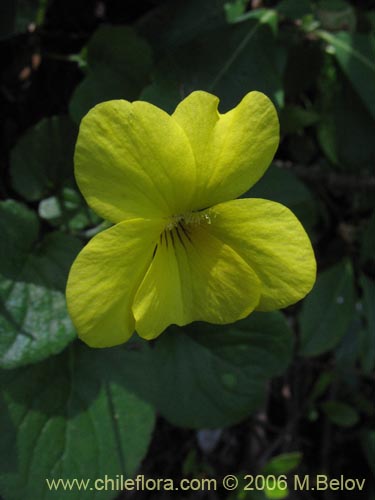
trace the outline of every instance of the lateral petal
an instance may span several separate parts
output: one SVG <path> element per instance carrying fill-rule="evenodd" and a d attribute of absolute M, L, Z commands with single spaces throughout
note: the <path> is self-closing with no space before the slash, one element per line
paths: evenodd
<path fill-rule="evenodd" d="M 69 274 L 66 293 L 68 309 L 80 338 L 91 347 L 108 347 L 122 343 L 129 339 L 133 332 L 135 323 L 131 308 L 135 293 L 141 282 L 151 261 L 155 243 L 159 237 L 162 225 L 161 221 L 137 219 L 122 222 L 95 236 L 83 249 L 74 262 Z"/>
<path fill-rule="evenodd" d="M 281 204 L 261 199 L 239 199 L 217 205 L 208 211 L 212 222 L 210 229 L 211 234 L 231 247 L 249 264 L 256 273 L 261 282 L 261 297 L 257 310 L 268 311 L 285 307 L 299 301 L 311 290 L 316 278 L 316 263 L 314 253 L 308 236 L 299 221 L 289 209 Z"/>
<path fill-rule="evenodd" d="M 260 290 L 260 283 L 254 272 L 242 258 L 226 244 L 213 237 L 207 229 L 207 224 L 203 223 L 194 227 L 186 225 L 184 229 L 180 227 L 164 233 L 163 240 L 159 242 L 155 256 L 136 294 L 133 305 L 133 311 L 136 322 L 135 328 L 139 335 L 147 339 L 155 338 L 170 324 L 184 325 L 199 320 L 217 324 L 231 323 L 248 315 L 258 305 Z"/>
<path fill-rule="evenodd" d="M 219 99 L 213 95 L 202 91 L 197 91 L 192 93 L 179 104 L 172 116 L 184 130 L 189 140 L 195 156 L 197 172 L 196 189 L 193 209 L 200 210 L 221 202 L 236 198 L 247 190 L 258 181 L 270 164 L 278 146 L 279 140 L 279 123 L 275 108 L 270 100 L 262 93 L 256 91 L 248 93 L 235 108 L 224 114 L 218 112 Z"/>
<path fill-rule="evenodd" d="M 104 218 L 115 223 L 123 220 L 135 218 L 155 218 L 182 213 L 190 208 L 195 182 L 195 162 L 189 142 L 181 127 L 164 111 L 146 102 L 130 102 L 123 100 L 114 100 L 97 105 L 82 119 L 75 154 L 75 173 L 77 182 L 82 193 L 91 207 Z"/>

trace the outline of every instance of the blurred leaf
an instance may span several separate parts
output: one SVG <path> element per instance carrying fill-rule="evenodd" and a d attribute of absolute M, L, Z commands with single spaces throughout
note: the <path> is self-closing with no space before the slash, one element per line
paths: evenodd
<path fill-rule="evenodd" d="M 239 24 L 227 26 L 219 30 L 212 31 L 196 39 L 191 43 L 180 48 L 162 62 L 156 72 L 154 82 L 151 86 L 147 87 L 142 94 L 142 99 L 163 107 L 168 111 L 172 111 L 182 98 L 195 90 L 204 90 L 214 93 L 221 99 L 220 110 L 224 112 L 238 104 L 245 94 L 252 90 L 258 90 L 263 92 L 273 99 L 280 106 L 283 102 L 282 77 L 285 61 L 285 50 L 276 40 L 269 28 L 264 26 L 261 21 L 250 21 Z"/>
<path fill-rule="evenodd" d="M 373 138 L 375 134 L 375 121 L 370 115 L 360 99 L 349 84 L 344 80 L 339 78 L 339 75 L 331 74 L 329 78 L 324 78 L 321 83 L 321 89 L 320 98 L 322 102 L 321 117 L 318 126 L 318 139 L 323 150 L 329 159 L 333 163 L 341 170 L 350 170 L 355 171 L 361 169 L 372 173 L 375 160 L 375 142 Z"/>
<path fill-rule="evenodd" d="M 316 201 L 312 193 L 303 182 L 298 179 L 292 172 L 279 168 L 272 164 L 265 174 L 256 185 L 243 195 L 243 197 L 262 198 L 278 202 L 290 208 L 293 212 L 300 220 L 310 235 L 312 233 L 313 228 L 317 221 L 317 210 Z"/>
<path fill-rule="evenodd" d="M 357 411 L 363 413 L 365 417 L 370 417 L 371 419 L 375 417 L 375 408 L 373 398 L 371 393 L 367 394 L 364 394 L 357 389 L 360 387 L 360 376 L 353 376 L 353 372 L 351 375 L 349 374 L 350 379 L 348 386 L 350 393 L 350 401 Z"/>
<path fill-rule="evenodd" d="M 322 28 L 331 31 L 336 31 L 343 30 L 353 32 L 356 26 L 356 14 L 354 8 L 349 3 L 344 0 L 320 0 L 317 6 L 316 13 L 317 18 L 319 21 Z"/>
<path fill-rule="evenodd" d="M 183 328 L 171 327 L 156 343 L 152 354 L 155 385 L 150 387 L 151 396 L 161 414 L 175 425 L 193 428 L 212 428 L 230 425 L 241 420 L 256 410 L 265 399 L 265 384 L 268 379 L 283 372 L 289 363 L 292 349 L 292 335 L 281 313 L 254 313 L 246 319 L 229 326 L 219 326 L 197 323 Z"/>
<path fill-rule="evenodd" d="M 335 424 L 342 427 L 351 427 L 357 424 L 359 416 L 356 410 L 347 404 L 337 401 L 330 400 L 332 401 L 327 401 L 321 404 L 321 408 L 330 420 Z"/>
<path fill-rule="evenodd" d="M 262 470 L 262 475 L 276 475 L 286 474 L 298 467 L 302 459 L 302 454 L 299 452 L 292 452 L 288 453 L 285 453 L 272 458 L 266 465 Z"/>
<path fill-rule="evenodd" d="M 225 13 L 227 22 L 231 23 L 236 22 L 237 18 L 244 14 L 248 3 L 248 0 L 232 0 L 225 3 L 224 6 Z"/>
<path fill-rule="evenodd" d="M 87 62 L 89 70 L 99 72 L 106 68 L 117 73 L 118 75 L 130 78 L 136 86 L 141 85 L 147 76 L 147 72 L 151 64 L 150 46 L 129 27 L 115 26 L 101 26 L 95 32 L 89 41 L 85 49 L 87 52 Z"/>
<path fill-rule="evenodd" d="M 374 34 L 350 34 L 345 32 L 336 34 L 320 31 L 319 35 L 334 47 L 334 54 L 343 71 L 355 89 L 372 116 L 375 120 L 375 38 Z"/>
<path fill-rule="evenodd" d="M 182 465 L 182 472 L 184 477 L 191 475 L 192 476 L 196 476 L 198 475 L 200 471 L 200 467 L 199 460 L 197 454 L 197 450 L 193 447 L 188 453 L 184 460 L 183 464 Z"/>
<path fill-rule="evenodd" d="M 224 6 L 228 0 L 193 0 L 186 1 L 184 0 L 173 0 L 164 3 L 157 8 L 150 11 L 137 25 L 140 34 L 148 39 L 159 59 L 168 52 L 176 50 L 176 48 L 189 42 L 206 32 L 226 25 Z"/>
<path fill-rule="evenodd" d="M 110 499 L 117 495 L 110 488 L 95 492 L 93 486 L 86 491 L 76 488 L 64 492 L 62 486 L 56 494 L 49 492 L 44 478 L 66 479 L 81 478 L 93 480 L 108 477 L 116 479 L 118 473 L 130 478 L 136 471 L 147 450 L 154 424 L 154 413 L 151 407 L 138 398 L 125 384 L 130 364 L 132 369 L 136 369 L 135 359 L 138 353 L 130 353 L 123 350 L 93 350 L 76 342 L 63 353 L 36 365 L 8 372 L 0 372 L 3 397 L 0 426 L 8 431 L 3 437 L 0 449 L 0 492 L 9 500 L 18 500 L 22 498 L 46 499 L 56 496 L 60 499 L 75 499 L 84 500 L 102 498 Z"/>
<path fill-rule="evenodd" d="M 371 280 L 364 275 L 362 275 L 360 279 L 360 284 L 362 289 L 363 297 L 362 301 L 364 317 L 365 317 L 366 324 L 362 332 L 361 355 L 361 365 L 365 373 L 371 374 L 375 367 L 375 282 Z"/>
<path fill-rule="evenodd" d="M 278 13 L 288 18 L 293 20 L 300 19 L 304 16 L 308 15 L 312 12 L 312 8 L 311 4 L 309 0 L 282 0 L 277 6 Z"/>
<path fill-rule="evenodd" d="M 352 317 L 346 333 L 343 337 L 335 352 L 336 365 L 338 370 L 347 371 L 351 369 L 355 370 L 356 364 L 360 355 L 361 347 L 362 319 L 358 309 L 358 303 L 355 304 L 355 309 L 352 313 Z"/>
<path fill-rule="evenodd" d="M 33 252 L 29 255 L 21 274 L 18 277 L 28 282 L 64 292 L 68 273 L 74 259 L 82 246 L 81 241 L 74 237 L 60 232 L 56 231 L 46 235 L 43 240 L 36 245 Z"/>
<path fill-rule="evenodd" d="M 28 255 L 32 250 L 34 244 L 38 237 L 39 229 L 39 223 L 36 214 L 30 210 L 24 205 L 12 200 L 0 201 L 0 232 L 2 236 L 0 242 L 0 273 L 6 273 L 14 276 L 18 274 Z"/>
<path fill-rule="evenodd" d="M 87 205 L 82 196 L 78 191 L 69 187 L 64 187 L 58 196 L 54 196 L 44 199 L 39 203 L 38 212 L 40 217 L 48 221 L 51 225 L 56 226 L 64 225 L 67 228 L 74 231 L 83 229 L 87 227 L 99 224 L 101 220 Z"/>
<path fill-rule="evenodd" d="M 238 23 L 250 20 L 254 20 L 261 24 L 268 25 L 275 37 L 278 33 L 278 22 L 279 22 L 276 10 L 272 9 L 258 8 L 256 9 L 247 11 L 240 15 L 235 19 L 233 19 L 232 23 Z"/>
<path fill-rule="evenodd" d="M 351 321 L 355 305 L 355 299 L 352 267 L 348 261 L 344 261 L 324 272 L 319 275 L 315 286 L 312 291 L 304 301 L 300 315 L 301 341 L 301 354 L 305 356 L 315 356 L 334 348 L 345 334 Z"/>
<path fill-rule="evenodd" d="M 249 478 L 247 474 L 247 470 L 241 474 L 237 473 L 233 475 L 238 479 L 238 487 L 230 494 L 226 498 L 226 500 L 266 500 L 267 497 L 265 496 L 264 491 L 260 490 L 255 490 L 257 489 L 251 490 L 247 489 L 249 482 Z M 247 476 L 245 480 L 245 476 Z"/>
<path fill-rule="evenodd" d="M 299 106 L 291 105 L 293 106 L 287 106 L 281 111 L 280 116 L 280 120 L 281 132 L 285 134 L 289 134 L 299 132 L 303 130 L 303 129 L 316 123 L 319 121 L 319 115 L 314 111 L 305 109 Z"/>
<path fill-rule="evenodd" d="M 313 14 L 308 14 L 304 16 L 303 16 L 301 20 L 299 20 L 299 24 L 301 29 L 301 32 L 304 33 L 308 34 L 314 32 L 319 28 L 320 24 L 320 22 L 315 18 L 317 17 Z"/>
<path fill-rule="evenodd" d="M 317 379 L 314 384 L 313 388 L 311 389 L 309 397 L 309 401 L 312 403 L 317 399 L 324 394 L 332 382 L 334 377 L 333 373 L 331 372 L 323 372 Z"/>
<path fill-rule="evenodd" d="M 77 133 L 77 129 L 70 119 L 64 116 L 57 116 L 50 118 L 46 118 L 30 129 L 26 133 L 19 141 L 11 153 L 11 166 L 10 170 L 13 188 L 22 196 L 28 200 L 35 201 L 60 188 L 65 180 L 73 175 L 73 154 Z"/>
<path fill-rule="evenodd" d="M 5 230 L 0 245 L 0 272 L 0 367 L 10 368 L 38 361 L 62 350 L 76 335 L 66 309 L 64 291 L 68 271 L 74 258 L 81 247 L 81 243 L 75 238 L 59 233 L 52 233 L 46 236 L 41 243 L 37 243 L 38 223 L 35 214 L 16 202 L 9 200 L 0 204 L 1 224 Z"/>
<path fill-rule="evenodd" d="M 271 483 L 271 487 L 269 488 L 268 489 L 266 484 L 264 491 L 265 498 L 267 498 L 271 500 L 281 500 L 289 497 L 289 489 L 287 488 L 282 487 L 278 486 L 277 481 L 277 479 L 274 479 Z M 270 477 L 269 480 L 271 479 Z"/>
<path fill-rule="evenodd" d="M 143 90 L 140 96 L 140 100 L 146 101 L 158 106 L 159 107 L 169 113 L 173 113 L 173 112 L 177 105 L 185 96 L 185 92 L 182 87 L 178 88 L 177 79 L 178 78 L 173 75 L 161 71 L 156 73 L 154 82 Z"/>
<path fill-rule="evenodd" d="M 130 28 L 121 26 L 101 26 L 94 34 L 85 49 L 87 53 L 87 76 L 76 89 L 70 104 L 70 113 L 75 122 L 79 123 L 82 118 L 92 107 L 101 102 L 116 99 L 126 99 L 131 101 L 136 99 L 147 82 L 152 64 L 150 46 Z"/>

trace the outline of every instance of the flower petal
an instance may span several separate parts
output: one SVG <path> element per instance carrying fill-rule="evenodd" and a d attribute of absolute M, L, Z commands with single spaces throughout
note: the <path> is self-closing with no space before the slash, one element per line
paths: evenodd
<path fill-rule="evenodd" d="M 192 228 L 188 225 L 184 230 L 180 227 L 164 233 L 163 240 L 159 242 L 155 256 L 135 297 L 133 309 L 138 334 L 147 339 L 155 338 L 170 324 L 184 325 L 199 320 L 220 324 L 230 323 L 248 315 L 258 304 L 261 284 L 252 269 L 231 248 L 214 237 L 207 230 L 207 224 L 203 223 Z"/>
<path fill-rule="evenodd" d="M 140 219 L 122 222 L 95 236 L 80 253 L 73 264 L 69 275 L 66 292 L 68 309 L 80 337 L 84 342 L 93 347 L 104 347 L 116 345 L 125 342 L 132 334 L 134 330 L 134 320 L 131 308 L 135 293 L 152 259 L 152 254 L 161 231 L 160 221 Z"/>
<path fill-rule="evenodd" d="M 252 268 L 257 274 L 262 286 L 260 301 L 257 310 L 268 311 L 285 307 L 294 303 L 301 299 L 311 290 L 316 278 L 316 262 L 309 238 L 299 221 L 289 209 L 278 203 L 260 199 L 239 199 L 217 205 L 208 211 L 212 222 L 210 229 L 212 234 L 235 250 Z"/>
<path fill-rule="evenodd" d="M 194 189 L 195 177 L 195 162 L 189 142 L 185 134 L 176 122 L 164 111 L 146 102 L 129 102 L 122 100 L 114 100 L 97 105 L 82 120 L 75 153 L 75 175 L 80 189 L 90 206 L 102 217 L 113 222 L 136 218 L 155 218 L 182 213 L 189 209 Z"/>
<path fill-rule="evenodd" d="M 217 97 L 202 91 L 192 93 L 178 105 L 172 116 L 184 130 L 189 139 L 195 156 L 197 168 L 197 187 L 195 195 L 194 209 L 198 210 L 238 197 L 258 181 L 270 164 L 278 146 L 279 140 L 279 124 L 276 111 L 271 101 L 263 94 L 259 92 L 249 92 L 235 108 L 224 114 L 220 114 L 217 109 L 219 101 Z"/>

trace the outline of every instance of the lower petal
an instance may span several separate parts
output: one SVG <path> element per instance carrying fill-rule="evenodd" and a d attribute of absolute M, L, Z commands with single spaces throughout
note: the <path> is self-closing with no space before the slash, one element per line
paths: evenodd
<path fill-rule="evenodd" d="M 209 211 L 212 222 L 210 228 L 211 234 L 231 247 L 252 267 L 260 279 L 262 288 L 260 301 L 257 310 L 266 311 L 282 308 L 292 304 L 303 298 L 311 290 L 316 278 L 316 263 L 314 253 L 308 236 L 299 221 L 289 209 L 278 203 L 260 199 L 239 199 L 216 205 Z"/>
<path fill-rule="evenodd" d="M 80 338 L 89 345 L 93 347 L 109 347 L 125 342 L 133 333 L 135 324 L 131 306 L 136 291 L 147 270 L 152 258 L 152 254 L 161 231 L 162 222 L 153 220 L 136 219 L 120 223 L 94 237 L 80 253 L 73 264 L 69 275 L 66 292 L 68 309 Z"/>
<path fill-rule="evenodd" d="M 197 320 L 218 324 L 230 323 L 247 316 L 258 304 L 260 293 L 260 284 L 256 275 L 244 260 L 226 244 L 217 239 L 208 232 L 206 222 L 199 225 L 192 225 L 189 229 L 178 227 L 170 231 L 166 230 L 160 240 L 153 260 L 136 294 L 133 305 L 133 311 L 136 322 L 135 328 L 139 335 L 147 339 L 155 338 L 170 324 L 184 325 Z"/>

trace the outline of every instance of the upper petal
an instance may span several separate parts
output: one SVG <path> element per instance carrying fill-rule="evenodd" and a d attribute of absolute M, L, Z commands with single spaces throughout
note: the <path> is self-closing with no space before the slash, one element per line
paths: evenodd
<path fill-rule="evenodd" d="M 311 290 L 316 278 L 316 263 L 314 253 L 309 238 L 299 221 L 289 209 L 278 203 L 260 199 L 241 199 L 220 204 L 212 208 L 209 213 L 212 221 L 210 228 L 211 233 L 236 251 L 255 271 L 261 282 L 261 297 L 257 310 L 267 311 L 285 307 L 296 302 L 301 299 Z"/>
<path fill-rule="evenodd" d="M 133 311 L 136 322 L 135 328 L 139 335 L 148 339 L 155 338 L 170 324 L 184 325 L 199 320 L 219 324 L 232 322 L 247 316 L 258 304 L 260 293 L 260 283 L 254 272 L 242 258 L 226 244 L 220 241 L 208 232 L 205 222 L 200 225 L 179 226 L 171 231 L 167 230 L 159 242 L 154 258 L 136 294 L 133 305 Z"/>
<path fill-rule="evenodd" d="M 80 338 L 89 345 L 93 347 L 104 347 L 116 345 L 125 342 L 132 334 L 134 330 L 134 319 L 131 308 L 135 293 L 151 261 L 155 243 L 159 237 L 161 225 L 160 221 L 139 219 L 122 222 L 98 234 L 85 246 L 76 259 L 70 271 L 66 292 L 68 309 Z"/>
<path fill-rule="evenodd" d="M 181 127 L 164 111 L 146 102 L 136 102 L 132 103 L 122 100 L 114 100 L 97 105 L 82 119 L 75 154 L 75 173 L 78 185 L 89 205 L 102 217 L 113 222 L 140 217 L 148 218 L 166 216 L 184 212 L 190 207 L 194 189 L 195 177 L 195 162 L 189 142 Z"/>
<path fill-rule="evenodd" d="M 279 143 L 279 124 L 276 111 L 271 101 L 263 94 L 259 92 L 249 92 L 235 108 L 223 115 L 218 112 L 219 99 L 213 95 L 202 91 L 192 93 L 178 105 L 172 116 L 184 130 L 188 137 L 195 156 L 197 171 L 196 191 L 194 201 L 194 209 L 202 209 L 237 197 L 251 187 L 263 174 L 271 162 Z"/>

